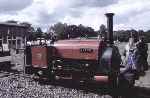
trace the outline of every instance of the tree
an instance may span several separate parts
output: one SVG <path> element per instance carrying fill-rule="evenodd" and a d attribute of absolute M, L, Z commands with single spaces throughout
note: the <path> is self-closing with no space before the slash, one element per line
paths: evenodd
<path fill-rule="evenodd" d="M 103 24 L 102 24 L 99 29 L 99 35 L 105 37 L 106 37 L 106 32 L 107 30 L 105 25 Z"/>
<path fill-rule="evenodd" d="M 78 26 L 79 30 L 80 37 L 92 37 L 97 36 L 97 34 L 92 27 L 86 27 L 81 24 Z"/>
<path fill-rule="evenodd" d="M 30 27 L 29 31 L 27 32 L 29 33 L 27 37 L 27 40 L 31 41 L 36 39 L 35 31 L 34 27 Z"/>
<path fill-rule="evenodd" d="M 58 38 L 59 39 L 64 39 L 66 37 L 63 35 L 66 35 L 66 30 L 67 24 L 64 24 L 60 22 L 58 23 L 57 23 L 50 27 L 48 33 L 52 33 L 52 35 L 56 35 Z"/>
<path fill-rule="evenodd" d="M 36 34 L 36 37 L 42 37 L 42 33 L 43 33 L 42 29 L 39 27 L 37 28 L 35 34 L 36 32 L 35 36 Z"/>
<path fill-rule="evenodd" d="M 33 25 L 27 22 L 23 22 L 19 23 L 19 24 L 28 28 L 27 33 L 26 31 L 24 36 L 26 36 L 27 41 L 35 40 L 36 38 L 36 31 L 34 27 L 32 26 Z"/>
<path fill-rule="evenodd" d="M 97 34 L 94 30 L 94 29 L 90 27 L 86 27 L 82 25 L 81 24 L 77 26 L 78 25 L 68 25 L 64 23 L 65 24 L 63 24 L 59 22 L 59 23 L 56 24 L 50 27 L 49 32 L 50 33 L 52 34 L 50 35 L 57 35 L 58 39 L 65 39 L 69 38 L 84 37 L 88 37 L 97 36 Z"/>
<path fill-rule="evenodd" d="M 49 33 L 45 33 L 44 32 L 43 37 L 47 40 L 51 39 L 51 34 Z"/>

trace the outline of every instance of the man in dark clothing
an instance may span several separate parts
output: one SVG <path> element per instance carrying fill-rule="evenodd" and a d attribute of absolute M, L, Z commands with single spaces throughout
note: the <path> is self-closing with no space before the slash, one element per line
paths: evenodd
<path fill-rule="evenodd" d="M 137 48 L 135 55 L 136 53 L 136 58 L 135 56 L 136 60 L 136 63 L 138 67 L 139 67 L 142 72 L 146 71 L 147 69 L 148 71 L 148 64 L 147 59 L 148 55 L 147 50 L 148 52 L 148 45 L 144 42 L 144 38 L 142 36 L 139 41 L 138 41 L 136 45 L 136 50 Z"/>

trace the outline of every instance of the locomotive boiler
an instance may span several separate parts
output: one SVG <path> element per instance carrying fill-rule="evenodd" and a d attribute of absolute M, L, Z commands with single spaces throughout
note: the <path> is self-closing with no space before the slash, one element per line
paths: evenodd
<path fill-rule="evenodd" d="M 41 76 L 48 76 L 51 80 L 55 79 L 59 80 L 60 79 L 65 79 L 63 80 L 69 79 L 77 81 L 90 82 L 95 82 L 101 84 L 108 84 L 111 86 L 116 86 L 118 82 L 118 78 L 120 71 L 121 56 L 120 56 L 118 48 L 113 44 L 113 13 L 108 13 L 106 14 L 107 20 L 107 29 L 108 29 L 106 38 L 105 40 L 99 39 L 86 39 L 74 38 L 76 39 L 59 40 L 55 41 L 49 45 L 35 45 L 27 46 L 26 49 L 27 64 L 26 68 L 26 72 L 29 73 L 34 73 Z"/>

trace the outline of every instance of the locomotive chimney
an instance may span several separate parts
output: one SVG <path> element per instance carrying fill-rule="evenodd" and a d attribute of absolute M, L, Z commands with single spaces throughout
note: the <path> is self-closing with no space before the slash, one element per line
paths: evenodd
<path fill-rule="evenodd" d="M 107 34 L 106 39 L 108 42 L 108 43 L 113 44 L 113 17 L 114 13 L 107 13 L 105 14 L 107 18 L 107 32 L 108 30 Z"/>

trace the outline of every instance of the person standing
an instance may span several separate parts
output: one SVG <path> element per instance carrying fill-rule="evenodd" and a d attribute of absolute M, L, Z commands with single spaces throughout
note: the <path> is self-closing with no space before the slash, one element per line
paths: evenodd
<path fill-rule="evenodd" d="M 144 71 L 148 70 L 148 64 L 147 59 L 148 55 L 147 50 L 148 52 L 148 46 L 144 41 L 144 37 L 140 37 L 139 41 L 136 43 L 136 50 L 137 48 L 135 55 L 136 53 L 136 58 L 135 56 L 136 60 L 136 63 L 138 67 L 139 67 L 141 72 L 143 73 Z"/>
<path fill-rule="evenodd" d="M 121 76 L 122 80 L 121 78 L 122 84 L 123 85 L 127 86 L 125 85 L 128 84 L 132 87 L 134 85 L 135 81 L 136 78 L 137 80 L 138 76 L 136 73 L 137 67 L 135 61 L 135 53 L 134 55 L 135 48 L 135 44 L 134 40 L 135 42 L 134 38 L 129 38 L 129 42 L 126 44 L 125 49 L 123 54 L 124 56 L 123 62 L 124 68 L 123 68 L 119 71 L 121 71 Z"/>
<path fill-rule="evenodd" d="M 125 66 L 128 62 L 129 56 L 131 53 L 132 52 L 134 51 L 135 47 L 135 45 L 134 38 L 130 37 L 132 38 L 129 38 L 129 42 L 125 45 L 125 49 L 123 53 L 124 59 L 123 61 L 125 62 L 123 62 Z"/>

